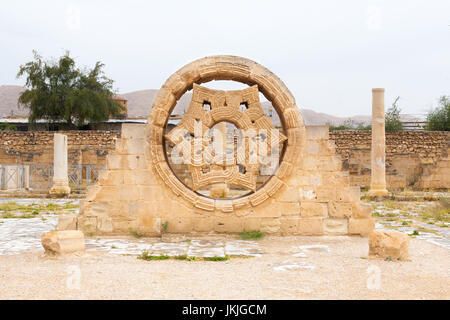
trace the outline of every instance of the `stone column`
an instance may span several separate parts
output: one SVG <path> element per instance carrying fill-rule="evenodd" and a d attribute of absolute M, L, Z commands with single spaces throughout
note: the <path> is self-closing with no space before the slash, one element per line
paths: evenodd
<path fill-rule="evenodd" d="M 385 123 L 384 100 L 384 96 L 385 88 L 374 88 L 372 91 L 372 134 L 371 157 L 371 184 L 369 192 L 370 195 L 380 197 L 387 196 L 388 192 L 386 188 L 385 163 Z"/>
<path fill-rule="evenodd" d="M 54 133 L 54 158 L 53 165 L 54 169 L 53 178 L 53 185 L 49 192 L 51 194 L 58 194 L 62 195 L 70 193 L 70 188 L 68 182 L 68 163 L 67 140 L 67 136 L 62 134 Z"/>

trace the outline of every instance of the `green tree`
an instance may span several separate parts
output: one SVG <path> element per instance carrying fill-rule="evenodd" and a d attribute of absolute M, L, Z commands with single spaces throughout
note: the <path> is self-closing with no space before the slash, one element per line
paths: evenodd
<path fill-rule="evenodd" d="M 450 96 L 441 96 L 439 100 L 439 105 L 437 108 L 433 109 L 428 113 L 427 118 L 427 124 L 425 127 L 426 130 L 435 131 L 450 131 Z"/>
<path fill-rule="evenodd" d="M 401 109 L 398 106 L 398 102 L 400 98 L 401 97 L 397 96 L 392 105 L 387 111 L 385 114 L 385 128 L 386 132 L 390 132 L 399 131 L 403 130 L 403 126 L 400 120 L 400 113 Z"/>
<path fill-rule="evenodd" d="M 34 60 L 20 66 L 17 78 L 26 76 L 25 90 L 19 97 L 18 104 L 30 108 L 29 121 L 33 123 L 40 119 L 46 119 L 52 121 L 59 121 L 64 120 L 70 125 L 74 124 L 81 126 L 86 122 L 93 123 L 107 120 L 112 116 L 119 116 L 122 110 L 122 106 L 112 99 L 113 95 L 113 80 L 107 78 L 102 70 L 104 65 L 98 61 L 93 69 L 82 70 L 76 67 L 74 59 L 67 52 L 57 61 L 44 61 L 37 52 L 33 50 Z"/>

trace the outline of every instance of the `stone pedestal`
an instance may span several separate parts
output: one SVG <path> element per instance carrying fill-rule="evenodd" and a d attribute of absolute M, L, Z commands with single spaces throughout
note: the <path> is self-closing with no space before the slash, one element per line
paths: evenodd
<path fill-rule="evenodd" d="M 385 163 L 385 124 L 384 101 L 384 88 L 374 88 L 372 91 L 372 134 L 371 157 L 371 184 L 369 192 L 370 196 L 382 197 L 387 196 L 388 192 L 386 188 Z"/>
<path fill-rule="evenodd" d="M 409 260 L 409 243 L 410 241 L 409 236 L 401 232 L 395 231 L 387 231 L 377 230 L 370 233 L 369 238 L 369 258 L 374 258 L 394 260 Z"/>
<path fill-rule="evenodd" d="M 67 136 L 62 134 L 54 133 L 54 162 L 53 185 L 49 192 L 51 194 L 55 194 L 64 195 L 70 193 L 70 188 L 68 182 L 68 163 L 67 140 Z"/>
<path fill-rule="evenodd" d="M 41 241 L 44 248 L 46 254 L 51 256 L 60 255 L 72 253 L 83 253 L 85 250 L 84 235 L 81 231 L 77 230 L 68 230 L 64 231 L 52 231 L 41 234 Z"/>

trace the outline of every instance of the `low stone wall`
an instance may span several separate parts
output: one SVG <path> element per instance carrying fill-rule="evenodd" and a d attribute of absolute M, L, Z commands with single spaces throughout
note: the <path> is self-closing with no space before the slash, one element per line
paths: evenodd
<path fill-rule="evenodd" d="M 45 164 L 53 164 L 53 137 L 55 132 L 50 131 L 22 132 L 0 131 L 0 164 L 30 164 L 34 163 Z M 68 158 L 69 164 L 75 164 L 106 165 L 106 156 L 110 150 L 113 150 L 115 145 L 115 139 L 120 136 L 120 131 L 57 131 L 57 133 L 68 135 Z"/>
<path fill-rule="evenodd" d="M 386 133 L 386 140 L 387 183 L 390 190 L 408 187 L 440 189 L 450 187 L 450 132 L 434 132 L 404 131 L 395 133 Z M 21 132 L 0 131 L 0 164 L 53 164 L 53 131 Z M 371 131 L 363 131 L 349 130 L 347 131 L 330 131 L 330 140 L 334 141 L 337 154 L 342 158 L 344 170 L 350 171 L 350 185 L 366 187 L 370 186 L 371 161 L 370 157 L 371 139 Z M 120 136 L 120 131 L 108 131 L 57 131 L 68 136 L 69 164 L 106 165 L 106 155 L 114 149 L 116 139 Z"/>
<path fill-rule="evenodd" d="M 450 161 L 449 157 L 450 143 L 450 132 L 404 131 L 391 133 L 386 133 L 386 176 L 388 189 L 398 189 L 408 187 L 421 188 L 444 189 L 450 188 Z M 371 170 L 371 131 L 345 130 L 347 131 L 330 131 L 330 138 L 336 144 L 336 152 L 341 156 L 344 168 L 350 172 L 350 181 L 353 186 L 369 187 Z"/>

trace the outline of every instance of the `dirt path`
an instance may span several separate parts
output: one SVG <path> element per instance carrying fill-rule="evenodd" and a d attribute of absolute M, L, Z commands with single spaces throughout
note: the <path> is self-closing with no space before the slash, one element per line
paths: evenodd
<path fill-rule="evenodd" d="M 8 256 L 0 256 L 0 299 L 282 299 L 450 299 L 450 250 L 416 239 L 411 239 L 411 261 L 395 262 L 365 259 L 368 250 L 367 239 L 356 237 L 267 237 L 258 243 L 265 253 L 261 257 L 245 258 L 234 258 L 227 261 L 179 261 L 175 260 L 153 261 L 142 261 L 133 256 L 116 255 L 99 252 L 88 252 L 85 256 L 54 259 L 41 258 L 43 250 Z M 320 246 L 307 249 L 298 247 L 307 245 Z"/>

